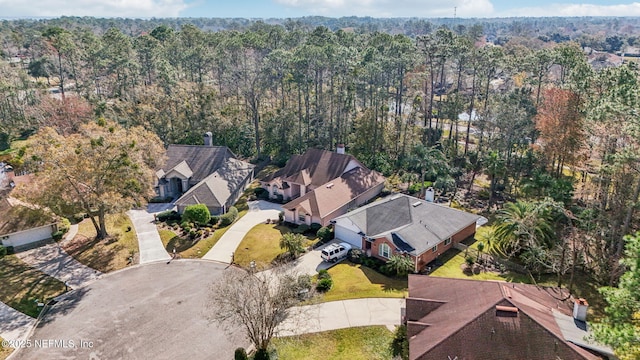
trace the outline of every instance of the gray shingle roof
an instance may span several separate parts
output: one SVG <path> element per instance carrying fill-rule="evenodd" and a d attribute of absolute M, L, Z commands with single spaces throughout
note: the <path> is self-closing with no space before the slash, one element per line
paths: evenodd
<path fill-rule="evenodd" d="M 418 255 L 432 248 L 439 243 L 447 239 L 471 224 L 475 223 L 480 217 L 476 215 L 429 202 L 403 194 L 390 195 L 382 200 L 353 211 L 338 218 L 348 218 L 369 237 L 373 238 L 386 237 L 393 242 L 398 248 L 414 255 Z"/>
<path fill-rule="evenodd" d="M 235 158 L 235 156 L 228 147 L 224 146 L 179 145 L 169 145 L 167 149 L 167 161 L 162 170 L 167 173 L 178 166 L 180 171 L 186 171 L 187 168 L 192 171 L 190 183 L 194 184 L 199 182 L 223 166 L 228 158 Z M 187 164 L 180 164 L 184 161 Z"/>
<path fill-rule="evenodd" d="M 253 171 L 254 165 L 235 159 L 229 159 L 224 166 L 219 169 L 191 188 L 176 201 L 176 205 L 183 206 L 198 204 L 200 203 L 205 204 L 209 207 L 222 207 L 229 199 L 233 193 Z"/>

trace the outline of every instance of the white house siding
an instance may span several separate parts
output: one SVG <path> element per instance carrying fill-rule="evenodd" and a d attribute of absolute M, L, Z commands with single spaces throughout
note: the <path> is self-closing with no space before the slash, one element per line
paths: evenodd
<path fill-rule="evenodd" d="M 53 232 L 56 231 L 56 224 L 51 224 L 43 226 L 0 236 L 1 241 L 3 246 L 8 247 L 12 247 L 15 249 L 19 249 L 34 243 L 51 238 Z"/>
<path fill-rule="evenodd" d="M 361 249 L 362 247 L 362 236 L 357 233 L 362 231 L 348 219 L 344 218 L 336 221 L 335 228 L 335 238 L 346 242 L 350 244 L 356 248 Z"/>

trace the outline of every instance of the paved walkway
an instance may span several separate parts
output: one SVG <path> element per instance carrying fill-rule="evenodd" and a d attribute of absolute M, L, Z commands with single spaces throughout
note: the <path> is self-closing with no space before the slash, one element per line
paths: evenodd
<path fill-rule="evenodd" d="M 25 340 L 27 337 L 36 320 L 16 310 L 1 302 L 0 303 L 0 337 L 6 340 Z"/>
<path fill-rule="evenodd" d="M 167 261 L 171 259 L 164 247 L 154 222 L 154 215 L 144 210 L 131 210 L 126 213 L 131 219 L 139 244 L 140 259 L 139 263 L 142 264 L 158 261 Z"/>
<path fill-rule="evenodd" d="M 203 259 L 216 261 L 229 264 L 232 260 L 232 254 L 236 249 L 248 231 L 255 226 L 266 221 L 268 219 L 278 219 L 279 214 L 282 210 L 280 205 L 261 200 L 249 202 L 249 211 L 228 229 L 225 233 L 211 249 L 203 257 Z"/>
<path fill-rule="evenodd" d="M 75 224 L 71 225 L 68 231 L 65 235 L 64 239 L 61 241 L 64 242 L 71 241 L 77 235 L 78 229 L 79 228 L 78 224 Z"/>
<path fill-rule="evenodd" d="M 40 247 L 25 251 L 16 253 L 16 256 L 30 266 L 35 268 L 50 276 L 55 278 L 63 282 L 72 288 L 78 288 L 86 285 L 96 280 L 102 273 L 82 264 L 69 255 L 62 249 L 58 243 L 51 243 Z"/>
<path fill-rule="evenodd" d="M 405 305 L 405 300 L 397 298 L 365 298 L 330 302 L 293 308 L 290 316 L 278 328 L 278 336 L 284 336 L 297 335 L 353 327 L 380 325 L 399 325 L 401 321 L 401 310 Z"/>

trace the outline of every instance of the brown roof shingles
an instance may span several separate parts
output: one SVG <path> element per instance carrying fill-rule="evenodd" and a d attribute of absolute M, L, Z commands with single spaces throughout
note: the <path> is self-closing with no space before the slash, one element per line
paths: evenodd
<path fill-rule="evenodd" d="M 458 358 L 458 360 L 469 359 L 599 359 L 602 358 L 564 340 L 552 312 L 557 311 L 567 314 L 571 313 L 567 294 L 562 290 L 522 284 L 442 278 L 414 275 L 409 275 L 409 297 L 407 301 L 407 316 L 410 340 L 410 356 L 411 360 Z M 519 310 L 516 316 L 496 311 L 496 305 L 515 307 Z"/>
<path fill-rule="evenodd" d="M 267 182 L 280 178 L 280 180 L 308 186 L 317 187 L 322 185 L 340 176 L 345 170 L 350 161 L 357 161 L 353 156 L 320 149 L 308 149 L 303 155 L 293 155 L 287 163 L 284 168 L 274 173 L 271 177 L 266 179 Z M 362 165 L 358 162 L 361 167 Z"/>
<path fill-rule="evenodd" d="M 375 171 L 361 168 L 355 168 L 333 179 L 302 196 L 289 202 L 282 207 L 286 209 L 292 210 L 298 207 L 302 208 L 308 213 L 316 215 L 323 218 L 351 201 L 368 190 L 383 183 L 385 179 L 381 174 Z"/>

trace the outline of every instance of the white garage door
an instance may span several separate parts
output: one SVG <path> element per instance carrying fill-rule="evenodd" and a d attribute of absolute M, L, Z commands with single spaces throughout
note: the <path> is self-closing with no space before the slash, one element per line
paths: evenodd
<path fill-rule="evenodd" d="M 44 226 L 27 230 L 10 234 L 9 234 L 7 238 L 2 240 L 3 246 L 21 247 L 32 243 L 51 238 L 52 230 L 52 224 Z"/>
<path fill-rule="evenodd" d="M 357 233 L 343 226 L 336 224 L 335 227 L 335 238 L 346 242 L 350 244 L 355 248 L 362 249 L 362 236 Z"/>

